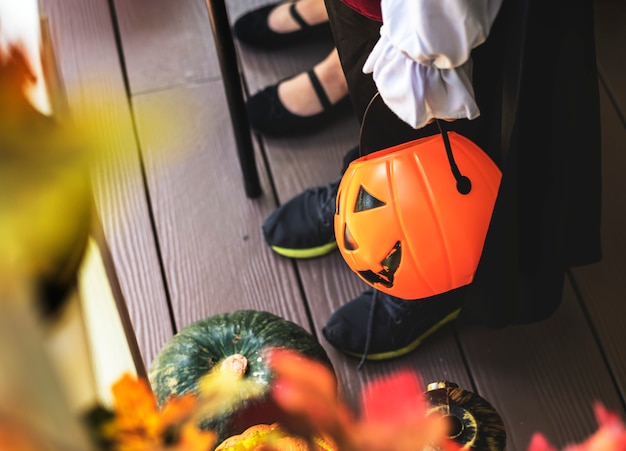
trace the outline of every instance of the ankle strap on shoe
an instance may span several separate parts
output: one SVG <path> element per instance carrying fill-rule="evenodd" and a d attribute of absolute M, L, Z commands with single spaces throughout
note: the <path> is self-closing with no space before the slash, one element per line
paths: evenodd
<path fill-rule="evenodd" d="M 328 97 L 325 92 L 323 87 L 313 69 L 308 69 L 307 73 L 310 79 L 311 83 L 324 110 L 331 109 L 332 105 Z"/>
<path fill-rule="evenodd" d="M 296 8 L 296 3 L 298 2 L 292 2 L 289 8 L 289 12 L 292 17 L 299 25 L 302 29 L 310 27 L 310 26 L 302 17 L 297 11 Z"/>

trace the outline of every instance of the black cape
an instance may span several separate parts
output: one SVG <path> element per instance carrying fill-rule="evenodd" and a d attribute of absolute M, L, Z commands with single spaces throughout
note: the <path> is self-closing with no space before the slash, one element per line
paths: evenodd
<path fill-rule="evenodd" d="M 475 120 L 454 121 L 448 127 L 472 139 L 489 154 L 502 170 L 503 176 L 482 256 L 473 283 L 459 291 L 464 298 L 461 320 L 495 327 L 539 321 L 548 318 L 561 302 L 565 273 L 569 267 L 593 263 L 601 258 L 600 228 L 601 208 L 601 142 L 598 83 L 596 67 L 592 1 L 588 0 L 504 0 L 487 41 L 473 50 L 473 85 L 481 116 Z M 362 73 L 363 64 L 379 37 L 380 23 L 367 19 L 337 0 L 326 0 L 332 30 L 357 117 L 362 121 L 367 105 L 377 91 L 371 76 Z M 438 132 L 431 126 L 415 131 L 392 115 L 375 120 L 386 125 L 368 134 L 388 146 Z"/>

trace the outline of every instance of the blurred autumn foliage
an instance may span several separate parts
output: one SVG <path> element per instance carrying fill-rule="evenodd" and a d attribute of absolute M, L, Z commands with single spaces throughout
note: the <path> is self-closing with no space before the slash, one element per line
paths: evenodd
<path fill-rule="evenodd" d="M 597 403 L 594 407 L 597 423 L 598 421 L 598 429 L 595 433 L 582 443 L 568 446 L 562 451 L 622 451 L 626 450 L 626 428 L 624 422 L 614 413 L 607 410 L 602 404 Z M 536 433 L 532 438 L 528 451 L 558 451 L 558 449 L 549 444 L 548 440 L 540 433 Z"/>
<path fill-rule="evenodd" d="M 348 451 L 404 451 L 408 450 L 451 451 L 466 449 L 447 437 L 447 425 L 440 416 L 429 414 L 422 381 L 414 371 L 400 371 L 367 384 L 361 396 L 361 416 L 355 415 L 338 395 L 334 377 L 328 368 L 291 350 L 273 349 L 268 351 L 267 358 L 275 376 L 271 392 L 276 403 L 289 414 L 290 420 L 280 425 L 261 425 L 224 442 L 219 449 L 234 451 L 256 450 L 261 451 L 317 450 L 322 449 Z M 115 403 L 111 412 L 97 425 L 102 449 L 120 451 L 196 451 L 213 450 L 217 445 L 215 432 L 198 427 L 207 409 L 202 407 L 203 400 L 211 400 L 220 388 L 220 380 L 204 381 L 200 395 L 173 396 L 160 410 L 147 382 L 125 374 L 113 387 Z M 598 404 L 595 408 L 599 429 L 583 443 L 567 447 L 562 451 L 626 451 L 626 428 L 618 417 Z M 539 433 L 532 440 L 527 451 L 558 451 Z M 285 435 L 294 439 L 285 441 Z"/>
<path fill-rule="evenodd" d="M 415 372 L 402 371 L 368 384 L 361 396 L 361 417 L 356 417 L 342 400 L 336 395 L 333 376 L 326 367 L 303 357 L 292 351 L 275 349 L 269 352 L 270 366 L 277 375 L 272 393 L 278 405 L 291 414 L 292 422 L 286 426 L 300 434 L 311 435 L 320 432 L 333 438 L 339 450 L 354 451 L 360 450 L 389 451 L 415 449 L 438 449 L 444 451 L 453 451 L 461 448 L 446 437 L 447 425 L 438 416 L 427 416 L 428 404 L 424 396 L 424 384 Z"/>

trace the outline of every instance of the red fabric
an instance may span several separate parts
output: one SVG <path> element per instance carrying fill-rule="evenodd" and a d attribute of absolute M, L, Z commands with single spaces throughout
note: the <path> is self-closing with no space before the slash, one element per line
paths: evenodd
<path fill-rule="evenodd" d="M 381 4 L 381 0 L 342 0 L 344 3 L 364 16 L 370 19 L 382 22 Z"/>

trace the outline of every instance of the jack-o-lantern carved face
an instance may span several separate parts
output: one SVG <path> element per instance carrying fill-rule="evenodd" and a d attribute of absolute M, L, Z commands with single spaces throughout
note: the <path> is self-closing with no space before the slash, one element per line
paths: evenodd
<path fill-rule="evenodd" d="M 339 249 L 348 265 L 367 283 L 383 292 L 405 299 L 421 299 L 471 283 L 479 261 L 502 174 L 491 159 L 471 141 L 451 131 L 448 136 L 457 166 L 463 175 L 471 180 L 471 190 L 466 195 L 458 191 L 441 135 L 428 137 L 368 155 L 352 162 L 345 173 L 339 186 L 335 219 L 335 233 Z"/>

